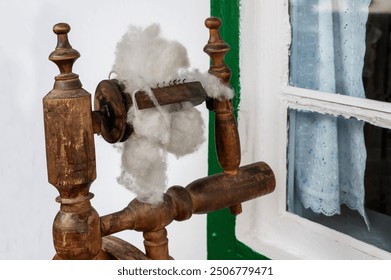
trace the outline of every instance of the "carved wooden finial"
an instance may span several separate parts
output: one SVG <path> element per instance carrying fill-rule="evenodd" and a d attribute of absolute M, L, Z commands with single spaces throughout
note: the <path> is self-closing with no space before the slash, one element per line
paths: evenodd
<path fill-rule="evenodd" d="M 209 72 L 210 73 L 220 78 L 222 82 L 228 85 L 231 75 L 231 71 L 229 67 L 224 63 L 224 58 L 226 54 L 230 49 L 229 45 L 222 40 L 219 31 L 222 22 L 219 18 L 215 17 L 210 17 L 205 20 L 205 26 L 210 30 L 210 36 L 207 45 L 205 45 L 204 50 L 211 58 L 212 62 Z"/>
<path fill-rule="evenodd" d="M 208 43 L 211 44 L 218 42 L 219 43 L 223 43 L 223 41 L 220 36 L 219 31 L 219 29 L 222 23 L 221 19 L 216 17 L 210 17 L 205 20 L 205 25 L 211 32 L 210 37 Z"/>
<path fill-rule="evenodd" d="M 78 75 L 73 73 L 72 72 L 73 63 L 80 57 L 80 53 L 77 50 L 73 49 L 69 42 L 68 38 L 68 34 L 71 28 L 68 24 L 64 23 L 58 23 L 53 27 L 53 31 L 57 36 L 57 45 L 55 50 L 50 54 L 49 59 L 57 65 L 60 71 L 60 75 L 56 76 L 56 80 L 65 80 L 74 79 L 78 77 Z"/>

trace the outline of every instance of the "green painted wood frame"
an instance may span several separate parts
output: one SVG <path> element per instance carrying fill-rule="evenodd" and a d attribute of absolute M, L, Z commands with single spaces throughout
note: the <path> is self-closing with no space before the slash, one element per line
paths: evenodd
<path fill-rule="evenodd" d="M 208 259 L 215 260 L 228 260 L 267 259 L 236 239 L 235 232 L 235 224 L 236 220 L 235 216 L 231 215 L 229 209 L 224 209 L 207 215 L 207 247 Z M 235 110 L 235 116 L 237 117 L 240 99 L 240 89 L 239 48 L 240 9 L 240 0 L 211 0 L 211 16 L 215 16 L 221 18 L 223 23 L 220 32 L 223 40 L 229 44 L 231 49 L 227 54 L 225 58 L 225 63 L 232 69 L 231 85 L 235 92 L 235 96 L 233 102 Z M 214 138 L 214 111 L 209 114 L 209 139 L 208 148 L 209 152 L 208 165 L 208 171 L 209 175 L 217 173 L 222 171 L 217 159 Z"/>

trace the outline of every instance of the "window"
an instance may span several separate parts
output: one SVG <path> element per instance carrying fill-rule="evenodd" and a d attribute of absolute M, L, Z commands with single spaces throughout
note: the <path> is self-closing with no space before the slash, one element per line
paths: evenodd
<path fill-rule="evenodd" d="M 385 223 L 390 224 L 387 210 L 390 198 L 387 187 L 388 141 L 388 132 L 391 127 L 391 107 L 387 100 L 389 57 L 381 54 L 389 51 L 388 16 L 383 7 L 379 11 L 379 5 L 390 5 L 385 1 L 347 1 L 323 0 L 311 1 L 293 0 L 303 6 L 301 12 L 313 12 L 322 9 L 331 12 L 326 16 L 317 14 L 318 22 L 304 23 L 304 27 L 310 30 L 332 20 L 337 20 L 340 27 L 338 38 L 333 36 L 333 26 L 323 30 L 322 37 L 315 40 L 310 36 L 305 37 L 308 44 L 324 46 L 331 43 L 332 47 L 317 53 L 308 49 L 304 55 L 306 59 L 318 61 L 320 56 L 333 66 L 328 68 L 327 64 L 293 61 L 295 51 L 300 52 L 304 48 L 296 48 L 295 9 L 288 1 L 259 1 L 242 2 L 241 76 L 242 96 L 239 117 L 239 127 L 248 138 L 243 140 L 244 160 L 263 160 L 270 164 L 276 174 L 277 188 L 274 194 L 245 205 L 243 213 L 237 220 L 237 237 L 244 243 L 271 258 L 340 259 L 365 259 L 390 258 L 390 240 L 378 240 L 381 235 L 390 236 Z M 333 172 L 349 185 L 337 195 L 351 193 L 355 196 L 339 200 L 338 207 L 332 214 L 339 212 L 343 215 L 325 215 L 313 210 L 299 200 L 297 173 L 302 174 L 300 179 L 305 180 L 304 168 L 297 168 L 300 159 L 324 172 L 320 175 L 312 174 L 315 183 L 325 178 L 315 176 L 331 176 Z M 340 145 L 327 147 L 327 153 L 322 154 L 312 161 L 306 158 L 294 159 L 294 154 L 303 142 L 293 138 L 302 136 L 292 132 L 307 120 L 306 129 L 313 123 L 322 125 L 315 129 L 340 130 Z M 369 5 L 369 15 L 362 25 L 357 24 L 360 14 L 349 23 L 342 15 L 338 18 L 336 13 L 352 12 L 335 8 L 359 9 L 358 2 Z M 340 159 L 342 153 L 348 154 L 338 166 L 341 170 L 320 168 L 321 164 Z M 363 32 L 363 48 L 358 48 L 358 36 L 356 32 L 344 33 L 344 28 L 350 26 Z M 303 77 L 293 67 L 313 67 L 306 72 L 309 83 L 301 84 Z M 321 139 L 328 146 L 333 140 L 338 144 L 338 132 Z M 362 181 L 362 189 L 352 189 L 358 186 L 353 180 Z M 379 38 L 379 24 L 385 30 Z M 361 165 L 353 166 L 350 162 L 362 161 Z M 249 38 L 256 38 L 254 42 L 250 43 Z M 362 61 L 357 60 L 361 51 Z M 346 85 L 340 81 L 347 78 Z M 361 81 L 362 92 L 357 81 Z M 337 39 L 346 45 L 338 44 Z M 346 221 L 352 222 L 349 227 Z M 370 233 L 366 225 L 371 227 Z"/>
<path fill-rule="evenodd" d="M 312 108 L 308 106 L 306 111 L 290 110 L 290 121 L 288 169 L 288 210 L 301 216 L 320 223 L 391 252 L 391 229 L 384 228 L 384 223 L 391 224 L 391 218 L 388 211 L 390 200 L 388 176 L 386 171 L 388 158 L 388 129 L 374 126 L 358 119 L 354 112 L 354 107 L 345 109 L 345 117 L 333 117 L 324 112 L 308 112 Z M 290 59 L 290 85 L 327 92 L 330 98 L 327 102 L 338 104 L 337 95 L 387 100 L 387 83 L 381 81 L 388 71 L 389 33 L 387 21 L 390 15 L 385 11 L 381 14 L 372 12 L 373 4 L 385 1 L 369 1 L 333 0 L 311 1 L 291 0 L 292 43 Z M 361 222 L 356 217 L 356 213 L 362 216 Z M 366 113 L 375 115 L 376 111 Z"/>

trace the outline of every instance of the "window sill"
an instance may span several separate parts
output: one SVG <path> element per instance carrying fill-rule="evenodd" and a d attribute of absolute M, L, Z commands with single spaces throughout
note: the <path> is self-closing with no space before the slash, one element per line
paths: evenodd
<path fill-rule="evenodd" d="M 354 238 L 375 246 L 386 251 L 391 252 L 391 227 L 389 226 L 391 223 L 391 217 L 368 209 L 366 209 L 367 215 L 370 222 L 370 230 L 367 228 L 363 219 L 357 211 L 353 211 L 344 206 L 341 210 L 343 215 L 336 215 L 329 217 L 320 214 L 316 214 L 309 210 L 303 211 L 303 217 L 335 230 L 342 233 L 350 235 Z"/>
<path fill-rule="evenodd" d="M 364 242 L 333 229 L 327 227 L 318 223 L 291 213 L 283 211 L 279 214 L 265 201 L 261 201 L 266 203 L 257 204 L 256 208 L 250 203 L 244 204 L 245 208 L 237 221 L 236 235 L 238 240 L 268 258 L 278 260 L 278 259 L 287 260 L 295 259 L 310 260 L 360 260 L 391 259 L 391 253 Z M 258 213 L 260 224 L 250 225 L 249 221 L 254 220 L 254 211 Z M 360 215 L 359 222 L 363 232 L 368 231 Z M 376 222 L 372 220 L 372 227 L 376 226 Z M 368 213 L 371 220 L 372 218 L 372 213 Z M 268 213 L 268 215 L 260 215 L 260 213 Z M 385 222 L 379 220 L 380 225 Z M 372 231 L 377 230 L 373 227 Z"/>

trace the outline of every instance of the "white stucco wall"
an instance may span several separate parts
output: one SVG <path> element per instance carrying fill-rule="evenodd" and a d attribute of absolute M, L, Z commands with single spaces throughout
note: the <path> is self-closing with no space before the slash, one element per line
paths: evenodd
<path fill-rule="evenodd" d="M 0 1 L 0 94 L 1 98 L 0 121 L 0 222 L 0 259 L 51 259 L 54 253 L 51 232 L 52 222 L 59 208 L 54 198 L 59 194 L 47 181 L 42 105 L 42 99 L 51 89 L 59 69 L 47 58 L 56 45 L 56 38 L 52 31 L 52 26 L 59 22 L 68 22 L 72 29 L 69 35 L 70 44 L 82 54 L 74 66 L 74 72 L 79 74 L 84 88 L 93 94 L 99 81 L 107 78 L 114 60 L 115 45 L 130 24 L 143 26 L 156 22 L 160 23 L 164 36 L 180 41 L 187 49 L 192 66 L 204 71 L 208 68 L 209 58 L 201 51 L 208 38 L 208 32 L 204 25 L 204 19 L 210 15 L 209 0 L 178 0 L 162 1 L 156 0 L 138 1 L 134 0 L 114 1 L 92 0 L 78 1 L 41 0 L 27 1 Z M 132 194 L 117 184 L 116 179 L 120 171 L 120 158 L 118 153 L 106 142 L 96 135 L 97 179 L 93 184 L 91 190 L 95 195 L 92 204 L 101 215 L 120 210 L 132 199 Z M 188 222 L 175 222 L 168 227 L 171 255 L 177 259 L 206 259 L 206 215 L 192 217 Z M 197 154 L 178 160 L 170 157 L 169 166 L 169 185 L 185 185 L 193 180 L 207 175 L 207 148 L 205 143 Z M 119 235 L 142 249 L 142 234 L 137 232 L 126 232 Z M 202 106 L 203 117 L 207 118 L 206 109 Z"/>

